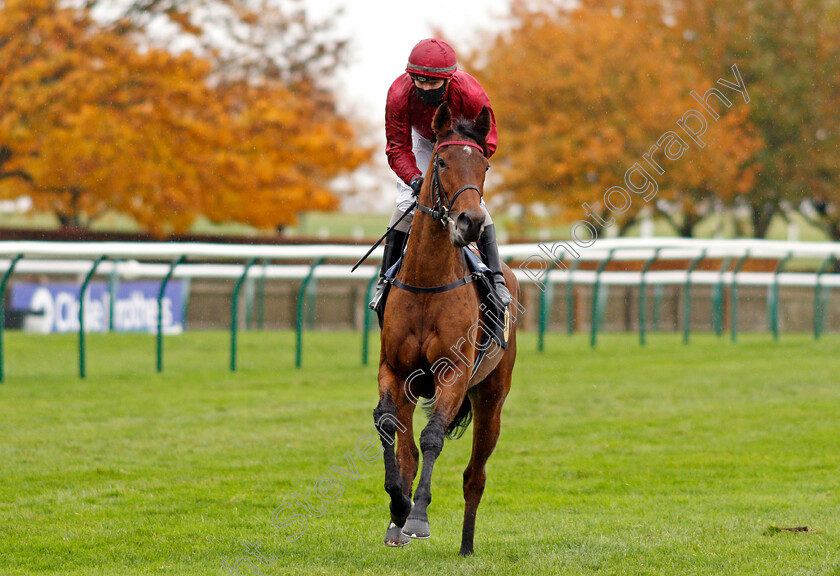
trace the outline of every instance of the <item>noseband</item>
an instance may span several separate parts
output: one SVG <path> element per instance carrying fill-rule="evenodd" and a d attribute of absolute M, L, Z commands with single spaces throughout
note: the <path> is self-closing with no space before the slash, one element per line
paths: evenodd
<path fill-rule="evenodd" d="M 457 190 L 454 195 L 450 198 L 443 186 L 439 174 L 438 150 L 444 146 L 457 145 L 461 145 L 470 146 L 479 150 L 484 154 L 484 150 L 477 144 L 472 142 L 460 140 L 453 140 L 440 143 L 435 148 L 434 152 L 433 171 L 431 185 L 432 196 L 434 203 L 432 209 L 421 204 L 417 200 L 417 208 L 422 211 L 430 215 L 435 221 L 440 220 L 444 228 L 453 221 L 449 215 L 455 202 L 460 195 L 467 190 L 475 190 L 483 200 L 483 195 L 480 189 L 474 185 L 466 185 Z"/>

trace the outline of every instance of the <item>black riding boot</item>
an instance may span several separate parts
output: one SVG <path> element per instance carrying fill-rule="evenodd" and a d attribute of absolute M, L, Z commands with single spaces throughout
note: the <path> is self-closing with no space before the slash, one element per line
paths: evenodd
<path fill-rule="evenodd" d="M 369 304 L 370 309 L 375 310 L 383 294 L 386 285 L 385 276 L 386 271 L 394 265 L 400 257 L 404 248 L 408 233 L 395 230 L 391 230 L 385 241 L 382 265 L 375 295 Z"/>
<path fill-rule="evenodd" d="M 505 306 L 509 305 L 512 300 L 512 296 L 506 286 L 500 260 L 495 231 L 495 225 L 492 224 L 485 227 L 477 243 L 477 246 L 484 262 L 492 273 L 496 294 L 500 302 Z"/>

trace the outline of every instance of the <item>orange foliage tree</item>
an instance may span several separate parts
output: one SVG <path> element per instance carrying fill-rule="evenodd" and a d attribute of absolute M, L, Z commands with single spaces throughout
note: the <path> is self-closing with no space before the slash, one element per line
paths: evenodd
<path fill-rule="evenodd" d="M 91 18 L 87 10 L 61 8 L 55 0 L 6 0 L 0 12 L 0 174 L 5 174 L 0 193 L 7 195 L 29 193 L 36 209 L 54 212 L 63 226 L 85 226 L 109 210 L 129 214 L 143 227 L 157 234 L 187 229 L 200 214 L 217 221 L 235 220 L 266 229 L 292 223 L 301 210 L 330 208 L 337 202 L 326 185 L 331 178 L 364 162 L 371 152 L 356 145 L 351 124 L 336 113 L 327 92 L 293 86 L 277 75 L 223 75 L 218 61 L 156 47 L 123 20 L 117 25 L 101 26 Z"/>
<path fill-rule="evenodd" d="M 228 79 L 259 78 L 278 79 L 298 90 L 305 88 L 316 91 L 321 87 L 318 79 L 330 76 L 343 62 L 348 42 L 332 33 L 341 9 L 319 21 L 312 21 L 306 13 L 306 0 L 179 0 L 175 2 L 168 0 L 74 0 L 88 10 L 99 15 L 100 24 L 117 34 L 141 34 L 143 41 L 165 46 L 175 50 L 188 46 L 195 52 L 213 62 L 215 75 Z"/>
<path fill-rule="evenodd" d="M 681 51 L 709 76 L 725 76 L 734 62 L 741 70 L 751 98 L 748 120 L 764 145 L 756 154 L 756 171 L 752 185 L 738 196 L 751 208 L 753 233 L 758 237 L 765 237 L 771 220 L 786 204 L 796 206 L 810 199 L 815 199 L 816 210 L 805 212 L 835 240 L 840 240 L 840 5 L 834 0 L 691 0 L 665 1 L 633 0 L 583 0 L 591 5 L 622 9 L 628 16 L 652 29 L 668 27 L 679 42 Z"/>
<path fill-rule="evenodd" d="M 746 120 L 748 105 L 741 100 L 728 109 L 722 109 L 719 121 L 708 117 L 708 127 L 701 139 L 704 148 L 690 139 L 676 124 L 688 110 L 699 108 L 689 94 L 693 90 L 702 94 L 715 85 L 716 77 L 706 77 L 684 57 L 676 41 L 665 27 L 652 28 L 618 10 L 606 9 L 584 3 L 573 11 L 545 2 L 537 12 L 527 9 L 523 3 L 513 3 L 514 27 L 498 36 L 472 59 L 473 70 L 491 97 L 499 128 L 498 166 L 513 197 L 524 203 L 537 201 L 564 208 L 563 218 L 574 219 L 589 215 L 596 229 L 613 218 L 622 231 L 635 222 L 646 203 L 662 209 L 664 199 L 681 207 L 681 218 L 668 217 L 681 235 L 691 236 L 697 223 L 714 211 L 714 197 L 729 203 L 734 195 L 751 186 L 754 168 L 750 160 L 761 144 Z M 637 163 L 656 183 L 657 192 L 629 196 L 632 201 L 622 212 L 607 212 L 605 192 L 618 185 L 627 189 L 627 174 Z M 670 133 L 682 140 L 686 148 L 676 161 L 663 159 L 663 151 L 674 138 Z M 613 193 L 612 206 L 623 208 L 627 200 Z M 638 171 L 629 176 L 639 186 L 644 184 Z"/>

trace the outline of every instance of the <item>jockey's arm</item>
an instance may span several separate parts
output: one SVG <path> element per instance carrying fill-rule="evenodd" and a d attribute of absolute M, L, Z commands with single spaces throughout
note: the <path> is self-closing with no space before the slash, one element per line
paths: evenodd
<path fill-rule="evenodd" d="M 471 118 L 475 118 L 481 112 L 482 108 L 486 106 L 490 113 L 491 119 L 491 128 L 486 140 L 488 151 L 488 158 L 493 155 L 496 149 L 498 141 L 497 127 L 494 113 L 488 96 L 482 87 L 476 81 L 468 93 L 461 95 L 462 101 L 462 108 L 466 117 Z"/>
<path fill-rule="evenodd" d="M 390 93 L 386 108 L 386 154 L 389 165 L 396 175 L 408 185 L 418 176 L 423 176 L 418 169 L 416 161 L 412 148 L 412 140 L 410 119 L 406 108 L 393 101 Z"/>

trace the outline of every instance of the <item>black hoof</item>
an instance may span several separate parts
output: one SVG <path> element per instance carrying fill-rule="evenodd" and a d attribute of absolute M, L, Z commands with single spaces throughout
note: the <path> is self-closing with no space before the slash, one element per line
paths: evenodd
<path fill-rule="evenodd" d="M 410 544 L 411 540 L 409 537 L 403 534 L 401 528 L 392 522 L 389 526 L 386 532 L 386 536 L 384 542 L 385 545 L 391 547 L 401 547 Z"/>
<path fill-rule="evenodd" d="M 430 537 L 430 527 L 428 519 L 425 517 L 416 517 L 410 515 L 402 529 L 402 533 L 413 538 L 422 539 L 426 539 Z"/>
<path fill-rule="evenodd" d="M 470 556 L 474 554 L 474 552 L 472 548 L 465 548 L 463 546 L 459 552 L 459 556 L 464 557 Z"/>

